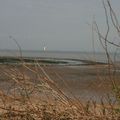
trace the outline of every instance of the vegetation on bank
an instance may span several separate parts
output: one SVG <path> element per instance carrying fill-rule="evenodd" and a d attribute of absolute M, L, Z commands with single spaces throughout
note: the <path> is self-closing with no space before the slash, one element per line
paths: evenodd
<path fill-rule="evenodd" d="M 83 65 L 95 65 L 99 64 L 100 65 L 106 64 L 108 63 L 94 61 L 92 60 L 87 60 L 73 59 L 60 59 L 50 58 L 52 59 L 48 58 L 50 59 L 44 58 L 34 58 L 26 57 L 22 57 L 22 59 L 21 59 L 17 57 L 9 57 L 5 56 L 7 57 L 0 57 L 0 63 L 3 64 L 18 64 L 23 63 L 24 60 L 24 63 L 29 63 L 27 64 L 32 63 L 30 64 L 35 63 L 37 63 L 35 62 L 43 64 L 44 66 L 44 64 L 49 65 L 47 64 L 56 65 L 72 65 L 76 66 Z"/>
<path fill-rule="evenodd" d="M 22 57 L 22 59 L 15 57 L 0 57 L 0 63 L 4 64 L 5 63 L 10 64 L 15 63 L 19 63 L 17 64 L 22 63 L 23 63 L 23 61 L 26 63 L 33 63 L 37 62 L 40 63 L 53 64 L 67 64 L 68 62 L 56 60 L 50 59 L 41 59 L 37 58 L 39 59 L 32 58 L 28 58 Z"/>

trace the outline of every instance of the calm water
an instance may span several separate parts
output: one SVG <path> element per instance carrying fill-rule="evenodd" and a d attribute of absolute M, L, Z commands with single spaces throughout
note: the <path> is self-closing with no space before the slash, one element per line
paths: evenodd
<path fill-rule="evenodd" d="M 49 58 L 53 58 L 68 59 L 76 59 L 80 60 L 78 59 L 83 60 L 94 60 L 100 62 L 106 62 L 107 60 L 106 54 L 104 53 L 96 53 L 95 55 L 91 52 L 68 52 L 52 51 L 22 51 L 22 56 L 25 57 L 36 57 Z M 0 56 L 20 56 L 20 52 L 11 50 L 0 50 Z M 116 61 L 120 62 L 118 61 L 120 61 L 120 56 L 118 53 L 116 56 Z M 114 59 L 114 54 L 111 54 L 111 58 Z"/>

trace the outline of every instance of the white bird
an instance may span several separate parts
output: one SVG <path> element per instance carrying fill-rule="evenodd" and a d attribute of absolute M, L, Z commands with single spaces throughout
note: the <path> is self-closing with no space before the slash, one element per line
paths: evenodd
<path fill-rule="evenodd" d="M 44 46 L 43 50 L 46 51 L 46 46 Z"/>

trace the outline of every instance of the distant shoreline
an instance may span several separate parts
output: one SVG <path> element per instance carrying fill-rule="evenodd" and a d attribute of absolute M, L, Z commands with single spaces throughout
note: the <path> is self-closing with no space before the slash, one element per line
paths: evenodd
<path fill-rule="evenodd" d="M 67 63 L 71 64 L 75 63 L 75 66 L 77 63 L 77 65 L 81 64 L 79 65 L 88 64 L 106 64 L 107 62 L 107 57 L 105 53 L 101 52 L 96 52 L 94 55 L 94 53 L 90 51 L 86 52 L 86 51 L 84 52 L 80 51 L 82 52 L 76 51 L 31 51 L 33 50 L 29 51 L 30 50 L 26 51 L 22 50 L 21 52 L 18 50 L 0 50 L 0 56 L 2 57 L 17 58 L 21 58 L 30 59 L 27 62 L 32 59 L 33 61 L 33 59 L 37 59 L 50 60 L 50 63 L 52 59 L 52 62 L 57 61 L 61 63 L 59 64 L 64 64 L 67 62 Z M 110 54 L 111 58 L 113 61 L 116 60 L 115 62 L 119 62 L 120 58 L 120 57 L 117 53 L 116 55 L 116 59 L 114 55 L 115 54 Z M 64 63 L 63 62 L 64 60 L 66 62 Z M 62 60 L 62 63 L 61 62 Z"/>
<path fill-rule="evenodd" d="M 19 64 L 24 62 L 29 64 L 36 63 L 46 64 L 47 66 L 47 64 L 54 65 L 73 65 L 77 66 L 82 65 L 94 65 L 99 64 L 99 65 L 103 64 L 107 64 L 103 62 L 100 62 L 89 60 L 72 59 L 64 58 L 50 58 L 36 57 L 15 57 L 5 56 L 1 56 L 0 59 L 0 64 Z"/>

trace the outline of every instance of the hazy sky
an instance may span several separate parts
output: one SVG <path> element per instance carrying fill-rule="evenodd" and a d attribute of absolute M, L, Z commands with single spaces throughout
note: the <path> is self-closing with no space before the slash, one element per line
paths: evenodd
<path fill-rule="evenodd" d="M 47 47 L 48 50 L 52 50 L 83 51 L 92 50 L 92 31 L 91 26 L 88 25 L 88 23 L 91 24 L 93 20 L 93 16 L 94 16 L 102 31 L 103 33 L 105 29 L 105 18 L 104 11 L 102 3 L 102 0 L 0 0 L 0 49 L 17 49 L 16 45 L 9 37 L 10 35 L 14 37 L 18 42 L 20 45 L 22 49 L 31 50 L 42 50 L 44 46 L 48 46 Z M 112 2 L 113 7 L 118 14 L 119 14 L 120 8 L 120 0 L 111 0 Z M 95 45 L 99 47 L 99 43 L 95 43 Z"/>

